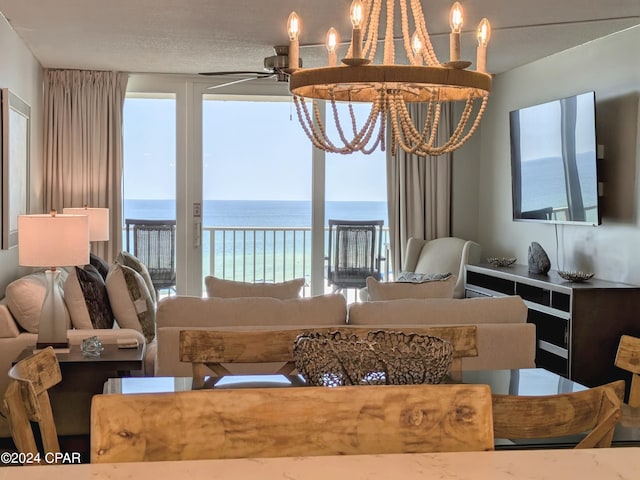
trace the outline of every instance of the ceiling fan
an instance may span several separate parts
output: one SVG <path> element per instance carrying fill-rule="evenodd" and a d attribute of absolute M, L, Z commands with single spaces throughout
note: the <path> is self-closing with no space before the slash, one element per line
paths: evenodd
<path fill-rule="evenodd" d="M 289 74 L 286 71 L 289 66 L 288 45 L 273 46 L 275 55 L 264 58 L 264 71 L 229 71 L 203 72 L 199 75 L 208 76 L 239 76 L 243 78 L 208 87 L 208 89 L 215 89 L 235 84 L 258 79 L 276 78 L 277 81 L 282 82 L 288 81 Z M 302 67 L 302 58 L 299 62 L 299 67 Z"/>

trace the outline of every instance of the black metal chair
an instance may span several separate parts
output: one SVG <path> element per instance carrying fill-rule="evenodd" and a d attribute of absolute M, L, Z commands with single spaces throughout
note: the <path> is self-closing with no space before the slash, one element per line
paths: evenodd
<path fill-rule="evenodd" d="M 175 289 L 176 283 L 175 248 L 176 220 L 158 220 L 126 219 L 126 250 L 133 254 L 147 267 L 156 292 L 163 289 Z M 130 243 L 132 239 L 134 249 L 130 250 Z"/>
<path fill-rule="evenodd" d="M 336 291 L 347 288 L 362 288 L 366 286 L 366 279 L 369 275 L 380 281 L 381 277 L 380 265 L 381 261 L 383 220 L 352 221 L 346 220 L 333 220 L 328 220 L 329 228 L 328 251 L 328 268 L 327 275 L 328 283 Z"/>

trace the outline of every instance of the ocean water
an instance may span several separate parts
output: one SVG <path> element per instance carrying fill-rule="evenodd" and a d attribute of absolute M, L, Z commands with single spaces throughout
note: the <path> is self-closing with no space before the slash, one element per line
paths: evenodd
<path fill-rule="evenodd" d="M 279 201 L 269 200 L 261 201 L 239 200 L 205 200 L 203 204 L 203 227 L 311 227 L 311 201 Z M 383 219 L 387 225 L 387 211 L 386 202 L 364 201 L 330 201 L 325 204 L 325 219 L 374 220 Z M 176 219 L 176 208 L 174 200 L 140 200 L 124 199 L 124 218 L 153 219 Z"/>
<path fill-rule="evenodd" d="M 309 229 L 311 225 L 311 201 L 238 201 L 204 200 L 202 215 L 203 227 L 202 245 L 203 249 L 203 276 L 211 274 L 221 278 L 243 281 L 283 281 L 295 278 L 310 278 L 311 250 L 310 233 L 294 229 Z M 387 225 L 387 202 L 355 201 L 325 203 L 325 219 L 366 220 L 384 220 Z M 140 200 L 124 199 L 124 218 L 147 219 L 175 219 L 176 208 L 174 200 Z M 208 227 L 235 227 L 225 232 L 217 231 L 214 239 Z M 267 230 L 275 227 L 288 227 L 293 230 Z M 253 227 L 266 229 L 266 231 L 244 231 Z M 325 252 L 328 237 L 325 233 Z"/>
<path fill-rule="evenodd" d="M 550 207 L 557 209 L 566 209 L 568 204 L 564 169 L 562 159 L 558 156 L 527 161 L 522 163 L 522 211 L 535 210 Z M 593 153 L 583 153 L 576 156 L 580 188 L 584 206 L 587 211 L 588 220 L 597 222 L 597 176 L 596 165 L 593 159 Z"/>

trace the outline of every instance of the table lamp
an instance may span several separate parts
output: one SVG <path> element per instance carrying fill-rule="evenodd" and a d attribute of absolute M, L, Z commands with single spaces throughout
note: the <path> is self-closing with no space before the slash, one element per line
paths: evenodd
<path fill-rule="evenodd" d="M 59 288 L 60 272 L 56 267 L 83 265 L 89 263 L 89 217 L 85 215 L 59 215 L 53 209 L 50 214 L 26 215 L 18 215 L 18 228 L 19 264 L 23 266 L 38 267 L 50 267 L 45 272 L 47 283 L 47 289 L 41 312 L 37 344 L 36 349 L 51 346 L 55 348 L 68 348 L 67 328 L 64 302 Z"/>
<path fill-rule="evenodd" d="M 63 214 L 78 215 L 87 215 L 89 218 L 89 242 L 108 241 L 109 239 L 109 208 L 91 208 L 86 205 L 80 208 L 74 207 L 67 207 L 63 208 Z"/>

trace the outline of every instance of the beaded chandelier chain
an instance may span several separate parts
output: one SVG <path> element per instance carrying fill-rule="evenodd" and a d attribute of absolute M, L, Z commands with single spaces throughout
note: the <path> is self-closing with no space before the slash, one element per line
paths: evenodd
<path fill-rule="evenodd" d="M 431 43 L 424 19 L 420 0 L 354 0 L 351 6 L 352 38 L 347 55 L 338 67 L 336 58 L 337 32 L 333 27 L 327 33 L 328 66 L 317 68 L 290 68 L 290 90 L 293 96 L 299 121 L 314 146 L 328 152 L 346 154 L 354 152 L 370 153 L 379 147 L 385 151 L 385 135 L 388 123 L 391 130 L 392 148 L 393 153 L 399 147 L 406 152 L 423 156 L 449 153 L 460 147 L 474 134 L 485 110 L 491 86 L 491 77 L 486 71 L 486 49 L 492 30 L 486 18 L 481 21 L 477 31 L 478 44 L 476 71 L 466 70 L 472 63 L 460 60 L 460 35 L 463 22 L 462 8 L 458 1 L 452 6 L 450 16 L 450 61 L 443 64 L 437 58 Z M 443 105 L 453 102 L 464 102 L 459 119 L 446 140 L 438 139 L 443 114 Z M 299 48 L 300 18 L 292 11 L 288 21 L 290 66 L 299 66 Z M 403 44 L 410 65 L 395 64 L 395 51 L 393 26 L 397 3 L 399 7 Z M 328 101 L 337 132 L 337 139 L 328 138 L 317 100 Z M 358 127 L 352 102 L 371 103 L 371 110 L 365 122 Z M 409 112 L 408 106 L 413 103 L 425 104 L 426 115 L 420 125 L 416 125 Z M 337 106 L 337 102 L 349 102 L 349 126 L 342 125 Z M 383 64 L 373 64 L 379 39 L 383 39 Z M 385 35 L 379 35 L 380 18 L 384 3 L 386 22 Z M 312 100 L 313 107 L 310 112 L 307 100 Z M 410 24 L 414 31 L 410 35 Z"/>

